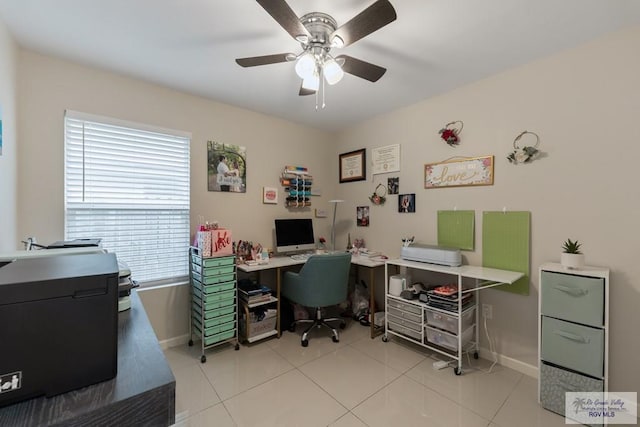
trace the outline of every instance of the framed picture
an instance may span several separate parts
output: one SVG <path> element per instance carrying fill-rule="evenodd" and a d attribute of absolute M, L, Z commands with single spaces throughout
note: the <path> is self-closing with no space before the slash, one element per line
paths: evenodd
<path fill-rule="evenodd" d="M 361 226 L 368 227 L 369 225 L 369 206 L 358 206 L 357 209 L 357 226 Z"/>
<path fill-rule="evenodd" d="M 453 160 L 437 163 L 425 164 L 425 189 L 465 186 L 474 186 L 493 185 L 494 173 L 494 156 L 482 156 L 484 157 L 468 158 L 460 160 Z"/>
<path fill-rule="evenodd" d="M 366 149 L 360 149 L 352 152 L 344 153 L 339 155 L 339 183 L 366 180 Z"/>
<path fill-rule="evenodd" d="M 273 187 L 263 187 L 263 203 L 266 204 L 277 204 L 278 194 L 278 189 Z"/>
<path fill-rule="evenodd" d="M 410 194 L 400 194 L 398 197 L 398 212 L 403 213 L 415 213 L 415 193 Z"/>
<path fill-rule="evenodd" d="M 399 177 L 389 177 L 388 180 L 388 194 L 394 195 L 399 193 Z"/>
<path fill-rule="evenodd" d="M 207 147 L 208 191 L 212 191 L 246 193 L 246 174 L 247 170 L 246 153 L 246 147 L 236 145 L 220 143 L 212 141 L 207 141 Z"/>

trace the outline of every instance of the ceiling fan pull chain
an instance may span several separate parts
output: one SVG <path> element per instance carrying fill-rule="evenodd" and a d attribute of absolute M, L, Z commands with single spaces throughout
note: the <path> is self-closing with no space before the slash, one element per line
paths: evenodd
<path fill-rule="evenodd" d="M 323 67 L 321 67 L 320 70 L 320 77 L 319 75 L 322 93 L 322 109 L 324 109 L 326 104 L 325 103 L 325 83 Z"/>

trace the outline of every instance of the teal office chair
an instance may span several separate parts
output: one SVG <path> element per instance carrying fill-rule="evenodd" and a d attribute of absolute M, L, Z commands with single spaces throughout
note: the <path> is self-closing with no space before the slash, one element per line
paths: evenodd
<path fill-rule="evenodd" d="M 340 321 L 340 328 L 344 329 L 346 324 L 343 319 L 335 318 L 322 318 L 321 308 L 338 304 L 347 300 L 348 290 L 348 284 L 351 256 L 349 252 L 324 255 L 314 255 L 308 258 L 299 273 L 289 271 L 285 272 L 281 291 L 281 295 L 293 302 L 306 307 L 314 307 L 316 312 L 315 319 L 293 321 L 288 330 L 293 332 L 297 323 L 312 323 L 302 334 L 301 343 L 303 347 L 308 347 L 308 335 L 312 328 L 324 326 L 330 329 L 333 333 L 332 340 L 339 343 L 339 332 L 326 322 L 333 321 Z"/>

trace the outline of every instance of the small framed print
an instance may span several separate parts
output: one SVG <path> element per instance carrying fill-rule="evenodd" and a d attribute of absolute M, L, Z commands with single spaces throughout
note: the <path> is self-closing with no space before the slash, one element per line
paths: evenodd
<path fill-rule="evenodd" d="M 398 212 L 403 213 L 415 213 L 415 193 L 410 194 L 400 194 L 398 197 Z"/>
<path fill-rule="evenodd" d="M 399 177 L 389 177 L 388 180 L 388 194 L 393 195 L 398 194 L 399 192 Z"/>
<path fill-rule="evenodd" d="M 339 182 L 341 183 L 365 180 L 366 178 L 366 149 L 361 149 L 339 155 Z"/>
<path fill-rule="evenodd" d="M 277 204 L 278 194 L 278 189 L 273 187 L 263 187 L 263 204 Z"/>
<path fill-rule="evenodd" d="M 358 206 L 357 209 L 357 226 L 366 227 L 370 226 L 369 225 L 369 206 Z"/>

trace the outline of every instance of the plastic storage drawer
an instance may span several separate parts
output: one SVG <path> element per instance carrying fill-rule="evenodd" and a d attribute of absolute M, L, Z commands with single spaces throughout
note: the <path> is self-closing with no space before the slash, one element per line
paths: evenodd
<path fill-rule="evenodd" d="M 206 337 L 210 336 L 226 331 L 230 330 L 235 328 L 235 319 L 230 322 L 219 324 L 208 328 L 204 327 L 204 336 Z M 198 319 L 194 319 L 194 325 L 198 330 L 202 330 L 200 323 Z"/>
<path fill-rule="evenodd" d="M 202 262 L 204 267 L 208 268 L 211 267 L 218 267 L 225 266 L 234 265 L 235 261 L 235 257 L 214 257 L 212 258 L 203 258 Z"/>
<path fill-rule="evenodd" d="M 235 313 L 233 312 L 233 308 L 231 306 L 232 312 L 228 314 L 213 318 L 204 320 L 204 325 L 205 329 L 209 328 L 225 323 L 235 320 Z M 194 319 L 197 323 L 195 324 L 200 325 L 200 318 L 197 316 L 195 316 Z"/>
<path fill-rule="evenodd" d="M 403 311 L 412 313 L 421 316 L 422 307 L 410 303 L 406 303 L 393 298 L 389 297 L 387 303 L 389 307 L 392 307 Z"/>
<path fill-rule="evenodd" d="M 235 274 L 228 274 L 213 276 L 203 276 L 199 273 L 193 270 L 192 275 L 195 280 L 206 285 L 211 285 L 225 282 L 234 281 L 235 279 Z"/>
<path fill-rule="evenodd" d="M 234 281 L 219 284 L 206 286 L 195 280 L 193 282 L 194 292 L 198 297 L 202 298 L 201 293 L 203 291 L 205 295 L 205 301 L 211 301 L 211 299 L 207 299 L 206 296 L 214 294 L 220 292 L 225 291 L 234 290 L 236 286 Z"/>
<path fill-rule="evenodd" d="M 422 341 L 422 333 L 393 322 L 389 320 L 388 324 L 389 330 L 403 335 L 411 339 L 418 341 Z"/>
<path fill-rule="evenodd" d="M 236 334 L 235 328 L 233 329 L 209 336 L 203 336 L 200 330 L 195 326 L 193 327 L 199 335 L 203 337 L 204 344 L 208 346 L 209 345 L 229 339 L 233 338 Z"/>
<path fill-rule="evenodd" d="M 542 345 L 541 354 L 543 360 L 559 365 L 569 367 L 576 371 L 597 377 L 602 377 L 604 368 L 604 330 L 576 324 L 543 316 L 542 325 Z"/>
<path fill-rule="evenodd" d="M 203 268 L 202 272 L 205 277 L 221 275 L 226 275 L 231 274 L 235 271 L 235 267 L 236 266 L 232 265 L 230 266 L 208 267 Z"/>
<path fill-rule="evenodd" d="M 391 307 L 388 308 L 388 313 L 396 317 L 405 319 L 409 320 L 413 322 L 420 323 L 422 322 L 422 317 L 418 314 L 410 313 Z"/>
<path fill-rule="evenodd" d="M 218 308 L 230 306 L 235 308 L 236 302 L 235 294 L 232 298 L 215 301 L 204 303 L 204 310 L 209 314 L 212 310 L 216 310 Z M 198 312 L 200 312 L 202 305 L 202 300 L 195 295 L 193 297 L 193 306 L 197 308 Z"/>
<path fill-rule="evenodd" d="M 425 328 L 428 342 L 443 347 L 452 351 L 457 351 L 458 347 L 458 336 L 438 329 L 427 326 Z M 462 348 L 465 348 L 472 339 L 474 330 L 474 326 L 471 326 L 462 333 Z"/>
<path fill-rule="evenodd" d="M 548 316 L 597 327 L 601 327 L 604 323 L 604 279 L 551 272 L 542 271 L 542 299 L 541 314 Z"/>
<path fill-rule="evenodd" d="M 422 323 L 418 322 L 411 321 L 403 318 L 397 317 L 389 313 L 388 316 L 388 322 L 411 329 L 415 331 L 419 334 L 422 332 Z"/>
<path fill-rule="evenodd" d="M 458 331 L 458 316 L 446 314 L 438 311 L 434 311 L 429 309 L 425 309 L 426 320 L 428 326 L 445 330 L 457 335 Z M 465 331 L 475 323 L 475 305 L 462 313 L 461 317 L 462 321 L 462 330 Z"/>

